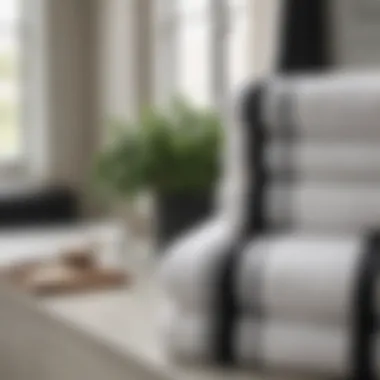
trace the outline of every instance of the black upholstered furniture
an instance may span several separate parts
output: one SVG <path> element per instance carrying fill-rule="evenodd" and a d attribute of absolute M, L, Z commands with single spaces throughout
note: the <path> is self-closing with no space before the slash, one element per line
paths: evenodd
<path fill-rule="evenodd" d="M 19 188 L 16 190 L 5 190 L 0 193 L 0 229 L 5 229 L 27 227 L 33 227 L 68 224 L 77 221 L 79 217 L 79 209 L 77 196 L 76 192 L 68 187 L 62 186 L 49 187 Z"/>

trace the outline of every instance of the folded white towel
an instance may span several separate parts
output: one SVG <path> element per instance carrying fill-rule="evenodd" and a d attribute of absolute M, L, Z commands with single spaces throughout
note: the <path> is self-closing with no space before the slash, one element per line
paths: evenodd
<path fill-rule="evenodd" d="M 243 317 L 237 322 L 233 344 L 237 365 L 275 371 L 348 377 L 351 370 L 351 341 L 348 329 L 336 327 L 327 328 L 311 324 L 283 323 L 271 320 L 259 321 L 247 317 Z M 212 334 L 212 322 L 206 317 L 201 315 L 181 314 L 174 312 L 166 320 L 163 331 L 167 349 L 169 353 L 179 360 L 201 363 L 213 363 Z M 373 360 L 377 367 L 377 372 L 380 376 L 380 335 L 373 337 L 377 348 L 375 356 Z"/>
<path fill-rule="evenodd" d="M 188 234 L 173 245 L 168 250 L 163 261 L 160 271 L 160 277 L 166 291 L 170 298 L 177 299 L 179 303 L 192 307 L 198 305 L 204 310 L 205 308 L 212 309 L 214 296 L 216 289 L 215 279 L 219 271 L 225 255 L 226 248 L 230 246 L 233 242 L 237 240 L 237 229 L 226 219 L 221 218 L 212 220 Z"/>
<path fill-rule="evenodd" d="M 380 138 L 380 131 L 378 122 L 380 118 L 380 75 L 352 75 L 342 74 L 338 75 L 334 73 L 333 75 L 328 75 L 287 79 L 276 78 L 268 87 L 266 107 L 266 117 L 269 127 L 275 131 L 284 130 L 284 109 L 282 105 L 283 97 L 290 95 L 292 104 L 288 119 L 294 124 L 295 132 L 298 136 L 304 136 L 312 138 L 325 138 L 342 140 L 347 139 L 352 139 L 369 142 Z"/>
<path fill-rule="evenodd" d="M 253 241 L 242 253 L 236 270 L 235 295 L 240 309 L 245 312 L 262 314 L 266 317 L 297 322 L 313 322 L 317 324 L 346 325 L 351 323 L 354 298 L 360 259 L 363 253 L 362 241 L 357 237 L 320 237 L 293 235 L 275 235 L 262 237 Z M 197 235 L 203 237 L 195 250 L 190 244 L 186 249 L 172 253 L 164 264 L 162 275 L 162 280 L 169 296 L 177 305 L 188 310 L 206 314 L 212 313 L 215 299 L 218 295 L 218 287 L 217 280 L 226 250 L 224 230 L 213 229 L 213 234 L 204 233 L 207 229 Z M 380 295 L 378 295 L 378 307 L 380 311 Z M 207 243 L 209 238 L 214 245 Z M 192 239 L 191 234 L 188 239 Z"/>
<path fill-rule="evenodd" d="M 292 174 L 295 176 L 296 181 L 317 182 L 323 183 L 328 182 L 338 184 L 342 183 L 347 184 L 359 183 L 376 185 L 380 183 L 380 152 L 379 147 L 376 141 L 371 143 L 347 143 L 340 141 L 329 141 L 328 139 L 321 141 L 310 141 L 306 139 L 298 139 L 289 145 L 287 145 L 275 138 L 273 141 L 269 142 L 265 150 L 265 158 L 266 166 L 275 178 L 283 173 L 284 163 L 291 165 Z"/>
<path fill-rule="evenodd" d="M 243 254 L 238 271 L 236 292 L 241 309 L 253 312 L 260 310 L 264 313 L 265 317 L 292 321 L 336 324 L 345 326 L 351 322 L 355 288 L 359 264 L 363 252 L 360 239 L 301 237 L 294 235 L 290 236 L 264 238 L 252 243 Z"/>
<path fill-rule="evenodd" d="M 316 233 L 356 233 L 376 226 L 380 220 L 380 183 L 363 185 L 308 182 L 297 182 L 293 184 L 281 183 L 274 183 L 268 190 L 268 218 L 273 225 L 284 224 L 290 226 L 301 233 L 305 231 L 312 231 Z"/>

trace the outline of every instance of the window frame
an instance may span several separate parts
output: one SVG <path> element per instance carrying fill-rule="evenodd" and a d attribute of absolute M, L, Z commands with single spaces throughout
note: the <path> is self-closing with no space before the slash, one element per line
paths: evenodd
<path fill-rule="evenodd" d="M 175 91 L 178 75 L 176 55 L 177 41 L 176 37 L 179 20 L 176 10 L 176 0 L 157 0 L 155 11 L 155 55 L 156 59 L 155 72 L 155 99 L 158 104 L 164 103 Z M 229 0 L 209 0 L 210 4 L 211 48 L 211 75 L 209 84 L 212 98 L 212 103 L 222 114 L 227 109 L 231 99 L 229 80 L 228 51 L 229 47 L 228 40 L 232 28 L 230 17 Z M 247 53 L 247 65 L 249 59 Z M 247 9 L 249 3 L 247 0 Z"/>
<path fill-rule="evenodd" d="M 0 174 L 3 176 L 10 177 L 14 175 L 22 173 L 24 165 L 25 158 L 22 157 L 22 153 L 17 155 L 16 156 L 10 157 L 5 156 L 3 157 L 0 156 Z M 20 83 L 23 84 L 25 77 L 25 68 L 23 47 L 24 43 L 24 14 L 26 13 L 24 8 L 26 0 L 20 0 L 20 8 L 19 23 L 16 30 L 14 31 L 17 35 L 16 39 L 17 38 L 20 51 L 20 66 L 18 74 Z M 24 125 L 25 123 L 24 119 L 25 103 L 25 96 L 23 92 L 21 92 L 20 107 L 20 118 L 18 128 L 20 128 L 21 140 L 21 151 L 24 151 L 25 143 L 24 139 L 25 131 Z"/>
<path fill-rule="evenodd" d="M 44 133 L 38 133 L 45 124 L 43 107 L 45 103 L 45 90 L 43 81 L 45 68 L 43 53 L 44 49 L 43 42 L 43 13 L 45 0 L 20 0 L 21 4 L 20 15 L 20 22 L 18 28 L 20 48 L 20 80 L 22 88 L 20 104 L 21 110 L 20 123 L 21 145 L 19 154 L 13 157 L 9 157 L 0 158 L 0 181 L 4 180 L 12 182 L 32 178 L 35 165 L 47 149 L 43 141 Z"/>

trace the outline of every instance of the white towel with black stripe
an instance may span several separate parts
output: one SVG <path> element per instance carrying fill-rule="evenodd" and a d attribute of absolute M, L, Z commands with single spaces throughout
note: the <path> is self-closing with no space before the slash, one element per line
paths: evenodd
<path fill-rule="evenodd" d="M 360 261 L 364 254 L 363 241 L 360 237 L 318 237 L 293 235 L 271 235 L 254 239 L 241 254 L 235 275 L 234 293 L 239 309 L 247 313 L 261 313 L 270 318 L 300 322 L 337 324 L 344 326 L 351 322 L 354 298 Z M 182 308 L 204 314 L 211 313 L 214 306 L 214 300 L 218 291 L 217 279 L 225 256 L 225 248 L 228 243 L 227 235 L 220 224 L 218 229 L 214 226 L 210 230 L 203 228 L 201 232 L 189 235 L 181 250 L 169 253 L 161 272 L 162 281 L 170 299 Z M 380 311 L 380 293 L 376 301 Z"/>
<path fill-rule="evenodd" d="M 378 224 L 380 220 L 380 182 L 374 183 L 361 184 L 338 182 L 304 182 L 295 180 L 294 182 L 275 182 L 267 187 L 267 209 L 268 221 L 271 226 L 288 226 L 300 233 L 307 231 L 312 231 L 316 234 L 343 234 L 356 234 L 360 231 L 365 231 Z"/>
<path fill-rule="evenodd" d="M 271 369 L 318 372 L 342 376 L 355 375 L 355 380 L 364 378 L 370 369 L 369 357 L 380 367 L 379 347 L 375 319 L 380 313 L 380 283 L 379 262 L 380 232 L 369 233 L 380 221 L 379 173 L 376 167 L 380 165 L 376 142 L 380 140 L 380 76 L 346 76 L 330 76 L 288 79 L 277 78 L 252 89 L 244 108 L 247 140 L 255 148 L 247 152 L 247 177 L 245 206 L 240 231 L 224 220 L 216 220 L 189 234 L 169 250 L 162 269 L 162 279 L 169 298 L 180 312 L 174 313 L 174 319 L 167 318 L 167 341 L 175 354 L 200 361 L 215 358 L 224 364 L 237 364 L 262 365 Z M 370 346 L 374 335 L 377 348 L 374 352 Z M 280 235 L 278 227 L 287 232 Z"/>
<path fill-rule="evenodd" d="M 348 185 L 353 184 L 368 184 L 374 187 L 380 183 L 380 151 L 377 142 L 366 143 L 322 140 L 311 141 L 307 140 L 297 139 L 290 145 L 284 146 L 281 141 L 277 140 L 270 141 L 266 148 L 265 160 L 266 166 L 270 170 L 272 178 L 281 177 L 284 157 L 291 160 L 292 170 L 297 180 L 302 182 L 321 183 L 335 183 Z M 289 148 L 290 152 L 284 150 Z"/>
<path fill-rule="evenodd" d="M 309 138 L 327 139 L 340 141 L 349 140 L 368 142 L 378 141 L 380 137 L 379 121 L 380 117 L 380 74 L 335 74 L 308 76 L 294 78 L 276 78 L 268 84 L 266 107 L 265 113 L 268 126 L 274 135 L 282 133 L 283 126 L 281 101 L 283 96 L 291 95 L 291 103 L 290 118 L 294 123 L 293 127 L 296 135 L 303 138 Z"/>
<path fill-rule="evenodd" d="M 263 103 L 266 137 L 263 159 L 267 174 L 265 185 L 266 201 L 266 210 L 270 226 L 290 226 L 293 230 L 318 232 L 353 233 L 375 227 L 380 220 L 380 155 L 378 147 L 380 139 L 380 73 L 376 75 L 327 75 L 310 77 L 276 78 L 267 84 Z M 256 201 L 248 199 L 248 205 Z"/>
<path fill-rule="evenodd" d="M 159 273 L 160 280 L 169 298 L 189 309 L 212 309 L 213 305 L 213 298 L 217 286 L 215 280 L 218 275 L 225 256 L 226 247 L 230 246 L 238 237 L 236 230 L 227 220 L 221 218 L 210 221 L 183 237 L 169 248 L 163 261 Z"/>
<path fill-rule="evenodd" d="M 237 365 L 246 368 L 313 375 L 336 376 L 340 378 L 347 378 L 352 370 L 352 347 L 350 331 L 347 327 L 337 325 L 329 326 L 307 323 L 282 322 L 277 320 L 257 320 L 247 315 L 241 317 L 236 323 L 232 345 Z M 162 333 L 168 352 L 178 360 L 193 363 L 201 363 L 206 364 L 214 362 L 212 320 L 207 316 L 199 314 L 183 313 L 177 310 L 172 311 L 162 320 Z M 372 339 L 376 347 L 373 362 L 379 377 L 380 375 L 380 330 Z"/>

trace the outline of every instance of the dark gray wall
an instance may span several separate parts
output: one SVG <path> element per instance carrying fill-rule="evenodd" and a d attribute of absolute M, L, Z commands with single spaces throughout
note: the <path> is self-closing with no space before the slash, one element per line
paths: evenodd
<path fill-rule="evenodd" d="M 336 34 L 334 41 L 336 60 L 339 65 L 345 68 L 380 68 L 380 3 L 376 0 L 334 0 L 334 25 Z M 375 5 L 367 7 L 366 3 L 372 3 Z"/>

